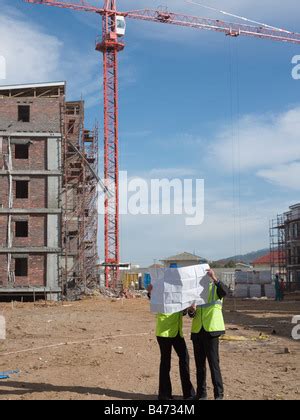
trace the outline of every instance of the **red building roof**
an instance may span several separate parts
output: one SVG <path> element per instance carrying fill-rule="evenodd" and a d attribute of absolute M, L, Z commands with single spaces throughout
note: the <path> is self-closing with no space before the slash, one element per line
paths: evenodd
<path fill-rule="evenodd" d="M 274 251 L 271 253 L 266 254 L 261 257 L 258 258 L 252 262 L 252 265 L 270 265 L 274 262 L 276 264 L 278 264 L 280 260 L 282 260 L 284 257 L 284 253 L 281 251 L 277 251 Z"/>

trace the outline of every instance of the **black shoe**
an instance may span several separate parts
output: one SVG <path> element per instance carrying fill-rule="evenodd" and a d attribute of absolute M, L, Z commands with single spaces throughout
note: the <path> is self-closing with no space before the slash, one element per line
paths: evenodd
<path fill-rule="evenodd" d="M 158 400 L 164 401 L 165 400 L 173 400 L 173 397 L 171 396 L 167 397 L 163 396 L 158 396 Z"/>
<path fill-rule="evenodd" d="M 207 394 L 201 394 L 200 396 L 198 395 L 197 394 L 194 398 L 194 400 L 208 400 L 208 398 Z"/>
<path fill-rule="evenodd" d="M 215 397 L 215 400 L 224 400 L 224 397 L 222 396 L 219 396 Z"/>
<path fill-rule="evenodd" d="M 193 400 L 197 399 L 194 397 L 196 397 L 196 393 L 194 389 L 192 389 L 190 393 L 191 394 L 185 395 L 184 394 L 183 399 L 186 400 Z"/>

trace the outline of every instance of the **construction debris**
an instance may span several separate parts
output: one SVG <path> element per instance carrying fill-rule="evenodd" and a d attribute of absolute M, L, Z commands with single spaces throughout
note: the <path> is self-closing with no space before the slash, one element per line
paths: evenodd
<path fill-rule="evenodd" d="M 115 299 L 121 299 L 123 298 L 128 299 L 143 298 L 147 298 L 147 291 L 145 290 L 136 290 L 122 289 L 124 290 L 111 289 L 101 288 L 100 290 L 100 294 L 108 298 Z"/>
<path fill-rule="evenodd" d="M 19 370 L 12 370 L 8 371 L 0 372 L 0 379 L 9 379 L 11 375 L 19 374 Z"/>
<path fill-rule="evenodd" d="M 124 350 L 123 347 L 119 346 L 120 347 L 114 347 L 112 350 L 117 354 L 124 354 Z"/>
<path fill-rule="evenodd" d="M 260 341 L 269 340 L 270 337 L 261 333 L 260 333 L 258 337 L 253 337 L 237 336 L 225 335 L 220 338 L 221 341 L 231 341 L 236 342 L 249 341 Z"/>
<path fill-rule="evenodd" d="M 91 286 L 90 288 L 78 285 L 78 286 L 72 288 L 67 290 L 66 296 L 66 300 L 71 301 L 76 301 L 84 299 L 86 297 L 97 297 L 102 296 L 111 299 L 117 300 L 125 298 L 126 299 L 144 298 L 147 297 L 147 291 L 143 290 L 115 289 L 101 287 L 101 288 Z"/>

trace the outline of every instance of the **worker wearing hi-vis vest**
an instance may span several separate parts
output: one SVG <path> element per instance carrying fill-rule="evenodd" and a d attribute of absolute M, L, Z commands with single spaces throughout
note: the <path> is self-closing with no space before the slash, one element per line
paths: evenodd
<path fill-rule="evenodd" d="M 225 333 L 225 328 L 222 310 L 223 299 L 226 295 L 225 288 L 217 278 L 213 270 L 209 270 L 208 274 L 211 279 L 209 290 L 209 294 L 208 303 L 197 307 L 189 309 L 189 314 L 193 319 L 191 336 L 193 343 L 196 366 L 197 374 L 197 399 L 203 400 L 207 399 L 206 370 L 206 360 L 208 360 L 214 389 L 214 396 L 216 400 L 222 400 L 224 396 L 224 390 L 222 377 L 220 368 L 219 353 L 219 337 Z"/>
<path fill-rule="evenodd" d="M 189 355 L 185 340 L 183 336 L 183 316 L 187 314 L 187 309 L 186 311 L 170 314 L 162 314 L 160 313 L 156 315 L 156 335 L 160 350 L 161 355 L 159 375 L 159 387 L 158 400 L 169 400 L 173 399 L 172 392 L 172 387 L 170 375 L 171 367 L 171 358 L 173 347 L 179 359 L 179 367 L 183 396 L 184 399 L 195 399 L 195 391 L 190 379 L 189 360 Z M 150 298 L 151 295 L 152 285 L 148 289 Z"/>

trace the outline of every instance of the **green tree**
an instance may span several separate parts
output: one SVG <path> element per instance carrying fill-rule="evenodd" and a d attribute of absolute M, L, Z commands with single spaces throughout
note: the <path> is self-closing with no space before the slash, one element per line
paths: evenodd
<path fill-rule="evenodd" d="M 231 260 L 227 262 L 224 267 L 227 268 L 235 268 L 236 266 L 236 264 L 234 260 Z"/>
<path fill-rule="evenodd" d="M 223 266 L 220 262 L 216 261 L 212 261 L 210 264 L 210 267 L 214 269 L 215 268 L 222 268 Z"/>

